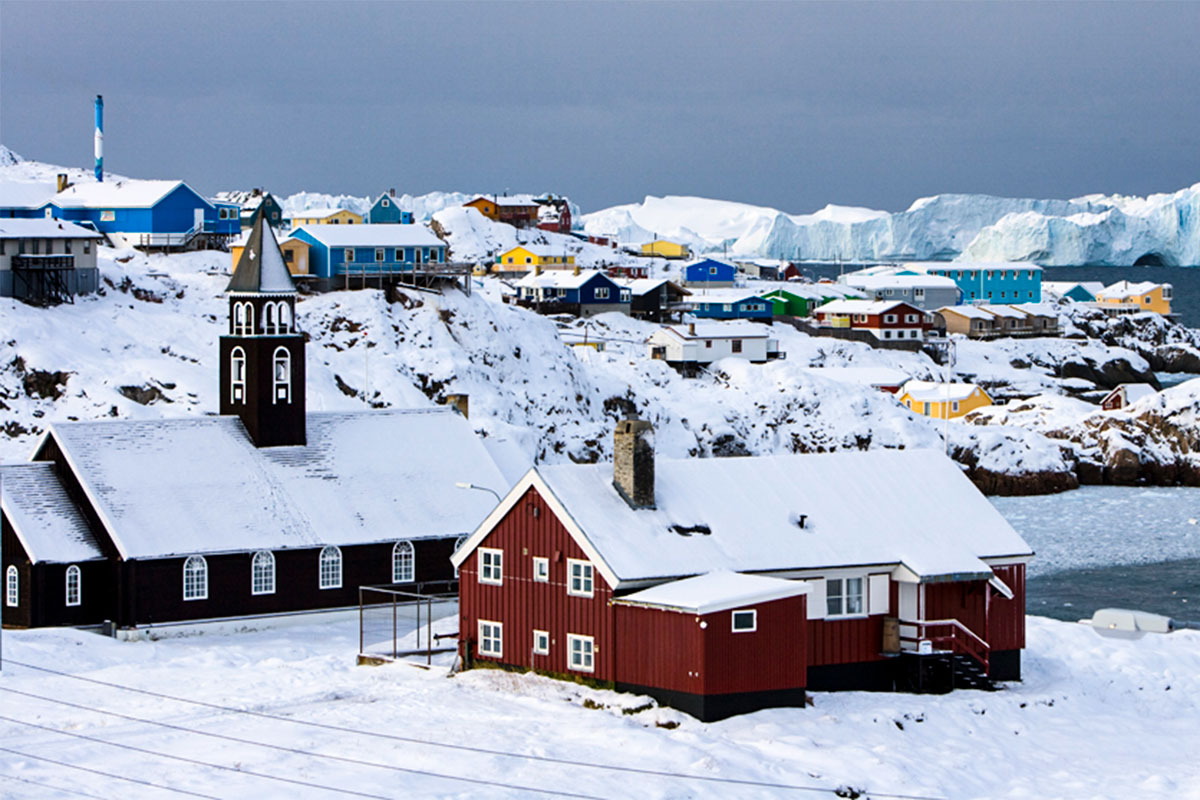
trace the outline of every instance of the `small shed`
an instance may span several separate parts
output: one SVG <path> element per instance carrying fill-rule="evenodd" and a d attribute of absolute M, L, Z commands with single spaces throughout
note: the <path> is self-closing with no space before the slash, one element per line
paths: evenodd
<path fill-rule="evenodd" d="M 1118 410 L 1126 407 L 1144 398 L 1157 393 L 1157 391 L 1152 385 L 1144 383 L 1123 383 L 1114 388 L 1101 402 L 1102 409 L 1106 411 Z"/>
<path fill-rule="evenodd" d="M 806 605 L 807 583 L 763 576 L 719 571 L 655 586 L 614 600 L 615 624 L 619 637 L 615 661 L 618 689 L 646 694 L 706 722 L 770 707 L 804 707 L 805 699 L 807 650 Z"/>

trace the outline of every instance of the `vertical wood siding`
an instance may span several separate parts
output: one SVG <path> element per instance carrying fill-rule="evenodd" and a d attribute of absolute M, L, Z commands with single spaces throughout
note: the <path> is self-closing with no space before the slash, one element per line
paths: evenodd
<path fill-rule="evenodd" d="M 807 620 L 809 666 L 820 666 L 882 660 L 882 614 L 855 619 Z"/>
<path fill-rule="evenodd" d="M 719 694 L 804 688 L 806 684 L 807 628 L 805 596 L 798 596 L 745 607 L 757 609 L 756 631 L 736 633 L 732 631 L 732 610 L 714 613 L 703 618 L 708 624 L 702 632 L 705 645 L 704 678 L 704 694 Z M 669 659 L 673 656 L 667 647 L 659 647 L 662 656 Z"/>
<path fill-rule="evenodd" d="M 567 595 L 567 558 L 587 560 L 587 558 L 535 489 L 531 488 L 483 541 L 480 546 L 503 550 L 503 586 L 478 583 L 478 549 L 460 567 L 460 643 L 470 642 L 477 659 L 559 673 L 568 673 L 567 633 L 593 637 L 596 646 L 594 673 L 574 673 L 602 681 L 614 681 L 613 623 L 612 590 L 597 568 L 594 572 L 594 595 L 590 598 Z M 495 660 L 478 657 L 477 622 L 481 619 L 503 623 L 503 656 Z M 548 630 L 551 639 L 549 656 L 532 655 L 532 630 Z M 549 582 L 533 582 L 533 557 L 549 558 Z"/>
<path fill-rule="evenodd" d="M 998 594 L 993 593 L 990 606 L 989 632 L 989 644 L 993 650 L 1006 650 L 1021 649 L 1025 647 L 1026 581 L 1026 565 L 1022 564 L 998 565 L 992 569 L 996 574 L 1013 592 L 1013 599 L 1009 600 Z"/>

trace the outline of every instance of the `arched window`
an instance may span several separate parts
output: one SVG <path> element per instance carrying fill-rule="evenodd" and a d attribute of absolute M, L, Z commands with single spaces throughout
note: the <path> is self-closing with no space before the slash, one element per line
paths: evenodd
<path fill-rule="evenodd" d="M 6 571 L 6 605 L 9 607 L 17 607 L 19 604 L 19 573 L 16 565 L 10 565 Z"/>
<path fill-rule="evenodd" d="M 276 305 L 272 302 L 265 303 L 263 319 L 263 332 L 268 335 L 272 335 L 276 333 Z"/>
<path fill-rule="evenodd" d="M 67 568 L 65 576 L 65 604 L 68 606 L 77 606 L 81 605 L 81 569 L 76 565 L 72 565 Z"/>
<path fill-rule="evenodd" d="M 396 584 L 413 582 L 415 578 L 415 555 L 413 543 L 406 541 L 400 541 L 394 546 L 392 556 L 392 582 Z"/>
<path fill-rule="evenodd" d="M 326 589 L 340 588 L 342 584 L 342 558 L 340 549 L 335 546 L 327 546 L 320 551 L 319 560 L 319 589 Z"/>
<path fill-rule="evenodd" d="M 286 301 L 280 301 L 278 304 L 278 325 L 280 334 L 287 334 L 291 333 L 291 323 L 292 323 L 290 307 Z"/>
<path fill-rule="evenodd" d="M 183 600 L 202 600 L 208 598 L 208 576 L 206 560 L 201 556 L 195 555 L 187 558 L 184 564 L 183 573 Z"/>
<path fill-rule="evenodd" d="M 457 553 L 466 542 L 469 537 L 465 535 L 459 537 L 455 540 L 453 552 Z M 459 576 L 459 567 L 455 566 L 454 569 L 454 576 L 457 580 Z"/>
<path fill-rule="evenodd" d="M 231 372 L 231 403 L 245 402 L 246 372 L 246 358 L 245 351 L 240 347 L 235 347 L 230 354 L 231 362 L 230 366 Z"/>
<path fill-rule="evenodd" d="M 291 396 L 291 357 L 289 351 L 283 347 L 277 347 L 274 353 L 273 362 L 273 403 L 280 401 L 290 404 Z"/>
<path fill-rule="evenodd" d="M 259 551 L 254 554 L 252 561 L 252 595 L 274 594 L 275 590 L 275 559 L 272 553 L 268 551 Z"/>
<path fill-rule="evenodd" d="M 240 335 L 244 333 L 245 319 L 246 315 L 244 303 L 235 303 L 233 309 L 233 318 L 232 333 L 235 335 Z"/>

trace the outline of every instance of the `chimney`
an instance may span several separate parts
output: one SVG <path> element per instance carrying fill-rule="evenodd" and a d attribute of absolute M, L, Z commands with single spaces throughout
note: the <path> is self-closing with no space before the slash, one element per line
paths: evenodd
<path fill-rule="evenodd" d="M 98 182 L 103 182 L 103 100 L 101 95 L 97 95 L 95 101 L 95 128 L 94 137 L 95 177 Z"/>
<path fill-rule="evenodd" d="M 70 186 L 67 173 L 59 173 L 57 176 L 57 191 L 61 193 Z"/>
<path fill-rule="evenodd" d="M 574 267 L 573 274 L 576 276 L 580 275 L 581 269 L 580 271 L 580 267 L 577 263 Z"/>
<path fill-rule="evenodd" d="M 688 325 L 688 332 L 691 337 L 696 335 L 695 323 L 691 321 Z"/>
<path fill-rule="evenodd" d="M 618 422 L 614 434 L 614 461 L 613 486 L 632 509 L 651 509 L 655 508 L 654 483 L 654 464 L 653 427 L 649 421 L 637 419 L 626 419 Z"/>
<path fill-rule="evenodd" d="M 395 197 L 395 189 L 390 187 L 389 192 L 389 196 L 393 198 Z"/>
<path fill-rule="evenodd" d="M 465 418 L 469 418 L 469 394 L 446 394 L 442 404 L 453 407 Z"/>

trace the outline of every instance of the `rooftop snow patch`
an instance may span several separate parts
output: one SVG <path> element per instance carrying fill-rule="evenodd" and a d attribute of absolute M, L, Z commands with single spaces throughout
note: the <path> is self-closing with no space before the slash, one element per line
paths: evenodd
<path fill-rule="evenodd" d="M 427 246 L 439 246 L 445 244 L 428 227 L 418 224 L 366 224 L 364 225 L 313 225 L 301 226 L 290 233 L 289 238 L 294 237 L 299 231 L 304 231 L 323 244 L 338 247 Z"/>
<path fill-rule="evenodd" d="M 0 239 L 33 238 L 50 238 L 57 239 L 78 238 L 99 239 L 103 237 L 96 232 L 70 222 L 46 218 L 25 219 L 19 218 L 0 219 Z"/>
<path fill-rule="evenodd" d="M 54 463 L 33 462 L 0 466 L 0 505 L 30 559 L 37 562 L 70 563 L 100 559 L 104 557 L 87 524 L 57 477 Z"/>
<path fill-rule="evenodd" d="M 126 179 L 122 180 L 74 184 L 52 198 L 52 202 L 60 208 L 133 207 L 152 207 L 177 188 L 186 184 L 178 180 L 144 180 Z"/>
<path fill-rule="evenodd" d="M 810 587 L 805 582 L 725 571 L 719 571 L 666 583 L 622 597 L 613 602 L 619 604 L 655 607 L 704 615 L 720 611 L 807 594 Z"/>

